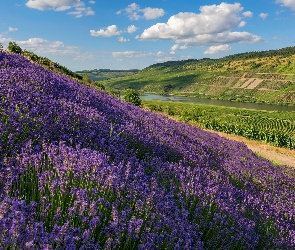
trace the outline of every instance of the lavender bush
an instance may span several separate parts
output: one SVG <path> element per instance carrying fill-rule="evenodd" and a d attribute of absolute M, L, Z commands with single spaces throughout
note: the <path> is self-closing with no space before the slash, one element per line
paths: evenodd
<path fill-rule="evenodd" d="M 0 51 L 0 240 L 0 249 L 295 249 L 295 180 L 294 171 L 289 167 L 277 166 L 266 160 L 258 157 L 243 144 L 225 139 L 184 123 L 178 123 L 165 117 L 143 110 L 118 99 L 51 72 L 25 59 L 21 56 Z"/>

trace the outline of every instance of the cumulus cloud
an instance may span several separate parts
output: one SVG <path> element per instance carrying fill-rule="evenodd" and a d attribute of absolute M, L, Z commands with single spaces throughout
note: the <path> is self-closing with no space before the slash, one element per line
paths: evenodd
<path fill-rule="evenodd" d="M 133 3 L 129 5 L 123 10 L 118 11 L 117 14 L 123 14 L 127 15 L 130 20 L 138 20 L 141 18 L 149 20 L 154 19 L 156 19 L 164 15 L 165 13 L 165 11 L 161 8 L 154 8 L 148 7 L 141 9 L 140 6 L 135 3 Z"/>
<path fill-rule="evenodd" d="M 88 2 L 91 4 L 95 4 L 95 1 L 92 0 Z"/>
<path fill-rule="evenodd" d="M 163 9 L 159 8 L 152 8 L 148 7 L 143 9 L 142 10 L 144 18 L 148 20 L 153 19 L 157 19 L 159 17 L 163 16 L 165 13 Z"/>
<path fill-rule="evenodd" d="M 90 30 L 90 35 L 93 36 L 109 37 L 114 36 L 118 36 L 123 33 L 126 32 L 131 33 L 129 34 L 136 32 L 138 28 L 134 25 L 131 25 L 127 27 L 127 30 L 121 30 L 115 25 L 111 25 L 104 29 L 96 30 L 98 31 L 92 30 Z M 122 37 L 118 37 L 118 41 L 121 42 L 126 42 L 131 40 L 127 39 L 126 39 Z"/>
<path fill-rule="evenodd" d="M 134 25 L 130 25 L 129 27 L 128 25 L 127 32 L 129 33 L 133 33 L 137 31 L 138 29 L 139 28 Z"/>
<path fill-rule="evenodd" d="M 261 18 L 264 20 L 268 17 L 268 13 L 260 13 L 259 16 Z"/>
<path fill-rule="evenodd" d="M 245 11 L 247 12 L 243 12 L 242 15 L 245 17 L 253 17 L 253 12 L 249 11 Z"/>
<path fill-rule="evenodd" d="M 178 50 L 184 50 L 188 48 L 186 45 L 181 46 L 177 44 L 176 44 L 171 47 L 171 51 L 170 54 L 175 54 L 175 51 Z"/>
<path fill-rule="evenodd" d="M 289 8 L 293 11 L 295 11 L 295 1 L 293 0 L 276 0 L 277 5 L 278 4 L 282 4 L 281 5 Z"/>
<path fill-rule="evenodd" d="M 239 27 L 243 27 L 246 26 L 247 23 L 245 21 L 241 21 L 239 25 Z"/>
<path fill-rule="evenodd" d="M 229 4 L 224 2 L 219 5 L 201 6 L 200 9 L 200 13 L 182 12 L 170 17 L 166 23 L 158 23 L 145 30 L 142 34 L 136 37 L 138 40 L 170 40 L 174 41 L 178 44 L 181 43 L 187 46 L 215 46 L 223 44 L 249 42 L 258 42 L 263 40 L 261 37 L 247 32 L 239 32 L 234 30 L 245 26 L 246 22 L 242 20 L 242 16 L 240 13 L 242 12 L 243 8 L 240 3 Z M 244 12 L 244 16 L 250 17 L 250 12 Z"/>
<path fill-rule="evenodd" d="M 193 36 L 197 34 L 209 34 L 220 33 L 237 27 L 241 20 L 237 14 L 243 9 L 238 3 L 232 4 L 221 3 L 220 5 L 204 6 L 200 7 L 201 13 L 199 14 L 188 12 L 181 12 L 175 15 L 170 17 L 167 23 L 158 23 L 145 30 L 140 37 L 140 38 L 145 40 L 150 39 L 175 39 L 183 37 L 189 37 Z"/>
<path fill-rule="evenodd" d="M 141 58 L 145 57 L 152 56 L 155 54 L 153 53 L 148 53 L 132 51 L 125 51 L 123 52 L 112 52 L 112 56 L 116 58 Z"/>
<path fill-rule="evenodd" d="M 121 31 L 120 31 L 116 25 L 113 25 L 109 26 L 105 29 L 101 29 L 97 31 L 93 30 L 90 30 L 90 35 L 93 36 L 97 36 L 108 37 L 120 35 L 123 32 Z"/>
<path fill-rule="evenodd" d="M 89 7 L 85 7 L 85 3 L 80 0 L 29 0 L 26 4 L 27 7 L 37 9 L 42 11 L 46 10 L 63 11 L 73 8 L 76 10 L 68 13 L 68 14 L 73 15 L 74 15 L 78 18 L 84 16 L 93 15 L 95 14 L 93 10 Z M 96 2 L 90 1 L 88 2 L 92 4 Z"/>
<path fill-rule="evenodd" d="M 118 41 L 121 42 L 129 42 L 130 40 L 123 37 L 118 37 Z"/>
<path fill-rule="evenodd" d="M 227 44 L 223 45 L 213 46 L 211 46 L 203 53 L 207 55 L 210 54 L 216 54 L 222 52 L 226 52 L 231 50 L 231 47 Z"/>

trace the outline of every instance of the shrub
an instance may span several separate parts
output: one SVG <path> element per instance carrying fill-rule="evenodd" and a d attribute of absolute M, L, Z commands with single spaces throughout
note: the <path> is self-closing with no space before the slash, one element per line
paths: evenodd
<path fill-rule="evenodd" d="M 17 42 L 12 41 L 10 43 L 9 41 L 8 49 L 9 51 L 14 53 L 21 54 L 22 54 L 22 50 L 20 46 L 15 43 Z"/>
<path fill-rule="evenodd" d="M 134 104 L 136 106 L 141 106 L 141 99 L 140 99 L 138 91 L 137 91 L 133 89 L 126 89 L 125 94 L 123 97 L 123 99 L 127 102 Z"/>

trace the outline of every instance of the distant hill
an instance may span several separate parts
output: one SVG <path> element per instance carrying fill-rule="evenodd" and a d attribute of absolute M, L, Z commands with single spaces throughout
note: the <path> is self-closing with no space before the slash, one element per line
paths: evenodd
<path fill-rule="evenodd" d="M 138 72 L 139 71 L 138 69 L 122 70 L 101 69 L 100 69 L 96 69 L 92 70 L 87 70 L 77 71 L 75 72 L 81 76 L 83 76 L 85 72 L 87 73 L 90 79 L 94 81 L 99 80 L 105 80 L 113 78 L 122 77 L 132 75 Z"/>
<path fill-rule="evenodd" d="M 128 88 L 133 88 L 142 92 L 162 94 L 187 95 L 208 98 L 216 98 L 226 100 L 249 102 L 280 104 L 295 104 L 295 46 L 274 50 L 257 52 L 250 52 L 232 55 L 217 59 L 204 58 L 202 59 L 192 59 L 180 61 L 171 61 L 154 64 L 140 71 L 136 74 L 123 77 L 119 79 L 115 78 L 101 81 L 107 88 L 121 90 Z"/>

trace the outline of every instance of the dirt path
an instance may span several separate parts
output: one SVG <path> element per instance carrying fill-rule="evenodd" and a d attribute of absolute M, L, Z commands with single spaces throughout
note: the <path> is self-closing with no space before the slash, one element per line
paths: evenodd
<path fill-rule="evenodd" d="M 247 145 L 247 147 L 260 156 L 264 158 L 266 158 L 272 161 L 273 163 L 281 165 L 286 165 L 290 166 L 295 167 L 295 150 L 291 150 L 289 149 L 276 147 L 260 142 L 246 139 L 246 138 L 240 136 L 229 134 L 214 131 L 210 131 L 218 134 L 229 139 L 238 141 L 243 142 Z"/>

